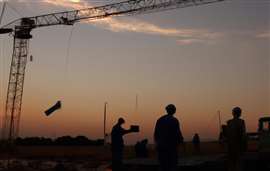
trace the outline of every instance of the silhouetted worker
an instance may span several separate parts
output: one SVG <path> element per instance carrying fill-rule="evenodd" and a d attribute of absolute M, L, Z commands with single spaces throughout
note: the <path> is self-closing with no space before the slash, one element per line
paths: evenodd
<path fill-rule="evenodd" d="M 232 111 L 233 117 L 234 118 L 228 121 L 227 122 L 226 136 L 227 138 L 228 150 L 229 168 L 228 166 L 229 171 L 237 171 L 241 170 L 241 162 L 240 158 L 243 152 L 246 150 L 247 146 L 246 129 L 244 120 L 240 119 L 241 114 L 242 112 L 241 108 L 237 107 L 235 107 Z"/>
<path fill-rule="evenodd" d="M 200 138 L 198 133 L 196 133 L 193 137 L 192 141 L 194 149 L 194 151 L 196 154 L 200 153 Z"/>
<path fill-rule="evenodd" d="M 122 166 L 123 154 L 124 144 L 123 135 L 133 132 L 135 132 L 135 131 L 131 129 L 127 130 L 121 127 L 125 122 L 126 121 L 122 118 L 119 118 L 117 124 L 112 128 L 111 137 L 111 141 L 112 159 L 112 171 L 122 171 Z"/>
<path fill-rule="evenodd" d="M 173 116 L 176 112 L 176 108 L 173 104 L 169 104 L 166 108 L 167 114 L 158 119 L 155 128 L 154 137 L 158 153 L 158 157 L 160 165 L 162 171 L 174 171 L 177 169 L 178 153 L 177 146 L 181 143 L 183 142 L 183 137 L 180 128 L 179 124 L 178 119 Z"/>

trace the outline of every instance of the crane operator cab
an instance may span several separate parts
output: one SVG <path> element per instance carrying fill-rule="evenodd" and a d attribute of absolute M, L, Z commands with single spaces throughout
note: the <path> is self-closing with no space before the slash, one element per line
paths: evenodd
<path fill-rule="evenodd" d="M 21 39 L 31 39 L 32 37 L 32 35 L 30 33 L 33 28 L 35 28 L 35 21 L 33 19 L 27 18 L 23 18 L 22 17 L 20 26 L 15 27 L 15 37 Z"/>

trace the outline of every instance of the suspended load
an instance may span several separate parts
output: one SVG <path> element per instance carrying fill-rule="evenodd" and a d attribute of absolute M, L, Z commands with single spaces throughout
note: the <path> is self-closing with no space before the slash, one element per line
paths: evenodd
<path fill-rule="evenodd" d="M 140 130 L 138 125 L 131 125 L 130 128 L 131 131 L 134 132 L 139 132 Z"/>
<path fill-rule="evenodd" d="M 61 102 L 62 101 L 57 101 L 57 103 L 53 106 L 47 110 L 45 112 L 46 116 L 48 116 L 55 112 L 57 110 L 61 109 L 61 105 L 62 107 Z"/>

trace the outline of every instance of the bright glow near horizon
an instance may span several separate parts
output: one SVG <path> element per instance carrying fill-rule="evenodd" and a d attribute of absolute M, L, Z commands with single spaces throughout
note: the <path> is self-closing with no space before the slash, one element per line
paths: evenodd
<path fill-rule="evenodd" d="M 70 0 L 71 2 L 78 3 L 81 1 L 79 0 Z"/>
<path fill-rule="evenodd" d="M 257 119 L 261 116 L 270 112 L 269 92 L 270 87 L 269 16 L 269 3 L 262 4 L 248 3 L 236 0 L 207 6 L 189 8 L 133 17 L 115 18 L 88 23 L 75 24 L 71 39 L 69 53 L 67 58 L 68 40 L 71 28 L 65 26 L 36 29 L 32 32 L 33 38 L 30 42 L 30 54 L 34 56 L 34 61 L 27 64 L 21 122 L 21 136 L 47 136 L 76 135 L 80 134 L 95 138 L 102 138 L 103 108 L 104 102 L 108 100 L 108 133 L 119 116 L 126 118 L 126 128 L 131 124 L 140 124 L 142 133 L 127 136 L 128 142 L 135 142 L 139 139 L 148 138 L 152 141 L 153 128 L 157 118 L 164 114 L 164 106 L 169 103 L 173 103 L 178 107 L 176 116 L 180 121 L 186 140 L 196 132 L 200 133 L 202 138 L 216 138 L 218 133 L 218 122 L 217 111 L 221 110 L 223 124 L 231 117 L 231 109 L 235 106 L 243 107 L 243 118 L 247 121 L 248 131 L 255 131 L 257 126 Z M 68 9 L 79 9 L 90 6 L 87 0 L 76 1 L 62 0 L 44 0 L 40 3 L 21 3 L 13 0 L 12 5 L 25 16 L 29 16 Z M 1 34 L 0 45 L 0 90 L 1 114 L 3 113 L 12 49 L 12 38 Z M 57 100 L 62 100 L 63 108 L 50 117 L 45 117 L 43 113 L 50 105 L 54 104 Z M 10 18 L 19 17 L 8 10 L 3 23 L 8 23 Z M 137 93 L 139 97 L 139 110 L 135 112 L 135 97 Z"/>

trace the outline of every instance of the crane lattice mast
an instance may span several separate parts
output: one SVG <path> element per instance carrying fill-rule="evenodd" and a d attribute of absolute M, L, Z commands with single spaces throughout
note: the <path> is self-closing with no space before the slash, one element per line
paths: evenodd
<path fill-rule="evenodd" d="M 225 0 L 130 0 L 101 6 L 78 10 L 74 10 L 62 12 L 22 18 L 15 20 L 0 28 L 0 34 L 6 34 L 8 33 L 13 34 L 14 39 L 12 60 L 11 63 L 7 95 L 4 118 L 2 128 L 2 139 L 13 141 L 18 136 L 23 94 L 24 81 L 29 45 L 28 47 L 29 41 L 32 38 L 31 31 L 37 28 L 58 25 L 71 25 L 82 20 L 95 20 L 105 18 L 112 16 L 131 15 L 150 13 L 167 10 L 207 4 L 223 1 Z"/>

